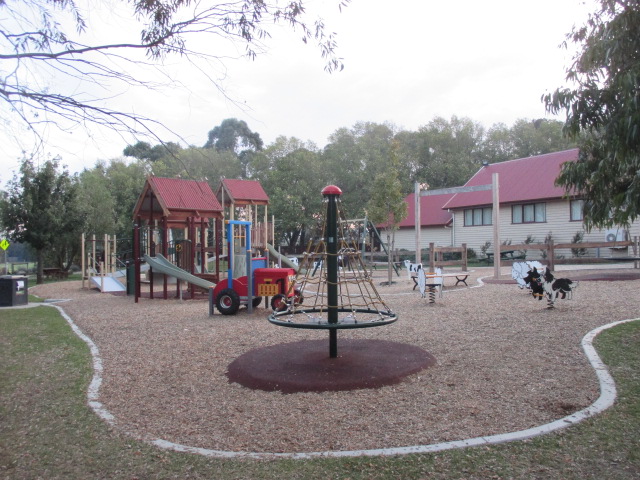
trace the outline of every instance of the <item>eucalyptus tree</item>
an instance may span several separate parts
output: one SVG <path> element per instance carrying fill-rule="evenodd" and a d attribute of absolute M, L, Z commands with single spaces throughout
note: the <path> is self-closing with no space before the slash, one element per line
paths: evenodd
<path fill-rule="evenodd" d="M 236 154 L 243 167 L 242 178 L 248 178 L 250 174 L 248 170 L 249 164 L 253 155 L 257 152 L 261 151 L 263 147 L 263 142 L 259 134 L 251 130 L 245 121 L 232 118 L 222 120 L 221 124 L 208 132 L 208 138 L 203 148 L 208 149 L 214 149 L 219 152 L 231 152 Z"/>
<path fill-rule="evenodd" d="M 55 250 L 59 268 L 67 268 L 77 253 L 79 238 L 84 222 L 77 199 L 77 179 L 69 174 L 66 168 L 59 169 L 59 157 L 38 166 L 30 159 L 23 160 L 20 170 L 20 176 L 15 175 L 8 185 L 7 193 L 2 199 L 1 217 L 3 227 L 13 241 L 29 244 L 35 250 L 37 263 L 37 284 L 43 283 L 43 271 L 45 255 Z"/>
<path fill-rule="evenodd" d="M 305 247 L 310 237 L 315 231 L 317 222 L 323 212 L 321 190 L 327 184 L 323 175 L 325 168 L 319 161 L 319 153 L 313 149 L 314 145 L 291 138 L 280 137 L 259 156 L 262 158 L 259 178 L 272 203 L 270 209 L 276 219 L 276 234 L 292 248 L 298 246 Z"/>
<path fill-rule="evenodd" d="M 485 132 L 484 127 L 468 118 L 459 118 L 453 115 L 449 121 L 441 117 L 436 117 L 426 125 L 419 128 L 417 133 L 418 139 L 414 143 L 417 150 L 415 154 L 419 163 L 414 167 L 416 180 L 429 183 L 432 188 L 449 187 L 463 185 L 477 169 L 481 164 L 481 153 Z"/>
<path fill-rule="evenodd" d="M 566 80 L 572 86 L 559 88 L 543 97 L 547 110 L 552 113 L 566 112 L 564 131 L 569 137 L 580 142 L 580 156 L 577 162 L 565 164 L 557 182 L 569 192 L 577 192 L 585 196 L 584 221 L 587 228 L 629 224 L 640 216 L 640 54 L 640 3 L 636 0 L 601 0 L 596 9 L 589 17 L 585 25 L 574 29 L 567 37 L 567 43 L 575 43 L 580 49 L 566 71 Z"/>
<path fill-rule="evenodd" d="M 79 174 L 79 195 L 80 205 L 86 220 L 84 230 L 87 235 L 94 234 L 101 238 L 104 234 L 115 235 L 119 239 L 130 239 L 133 225 L 133 211 L 144 186 L 147 170 L 144 162 L 126 162 L 122 159 L 113 159 L 108 162 L 97 162 L 93 168 L 85 170 Z"/>
<path fill-rule="evenodd" d="M 398 142 L 395 141 L 392 148 L 386 170 L 378 174 L 374 179 L 373 184 L 372 195 L 367 204 L 367 218 L 376 225 L 381 225 L 385 230 L 387 238 L 386 243 L 390 253 L 395 249 L 395 233 L 402 221 L 408 216 L 408 206 L 404 199 L 405 195 L 398 175 L 400 164 L 398 160 Z M 392 258 L 389 254 L 387 258 L 388 266 L 388 285 L 392 284 Z"/>
<path fill-rule="evenodd" d="M 392 143 L 395 133 L 395 127 L 390 124 L 379 124 L 371 122 L 358 122 L 351 129 L 340 128 L 329 137 L 329 143 L 325 146 L 322 156 L 322 161 L 328 182 L 337 185 L 343 192 L 341 199 L 346 215 L 361 218 L 364 213 L 364 206 L 372 195 L 373 179 L 380 173 L 386 171 Z"/>
<path fill-rule="evenodd" d="M 563 136 L 563 122 L 557 120 L 543 119 L 532 120 L 524 118 L 515 121 L 511 128 L 502 123 L 494 124 L 486 133 L 479 158 L 490 163 L 499 162 L 560 151 L 576 147 L 576 141 Z"/>
<path fill-rule="evenodd" d="M 511 158 L 522 158 L 565 150 L 576 147 L 575 141 L 563 135 L 563 122 L 558 120 L 542 119 L 528 120 L 530 119 L 519 119 L 513 125 L 510 130 L 513 147 Z"/>

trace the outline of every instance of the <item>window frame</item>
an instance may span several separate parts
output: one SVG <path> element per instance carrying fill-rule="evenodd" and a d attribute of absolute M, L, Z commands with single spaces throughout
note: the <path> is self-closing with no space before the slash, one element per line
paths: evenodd
<path fill-rule="evenodd" d="M 464 225 L 465 227 L 484 226 L 489 226 L 493 225 L 492 218 L 492 207 L 478 207 L 472 208 L 464 209 L 463 215 Z"/>
<path fill-rule="evenodd" d="M 515 204 L 511 206 L 511 223 L 519 225 L 523 224 L 546 223 L 546 202 L 536 202 L 532 203 Z"/>
<path fill-rule="evenodd" d="M 572 199 L 569 203 L 569 220 L 572 222 L 582 222 L 584 219 L 584 199 Z M 579 202 L 580 206 L 579 211 L 579 218 L 574 218 L 574 210 L 575 212 L 574 206 Z"/>

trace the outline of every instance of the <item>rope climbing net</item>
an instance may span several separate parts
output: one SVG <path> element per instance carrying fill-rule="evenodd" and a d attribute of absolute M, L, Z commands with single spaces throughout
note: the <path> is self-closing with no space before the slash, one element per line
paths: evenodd
<path fill-rule="evenodd" d="M 272 315 L 268 320 L 279 325 L 302 328 L 360 328 L 377 326 L 394 322 L 398 318 L 383 300 L 377 290 L 358 250 L 357 239 L 353 235 L 353 229 L 343 220 L 338 222 L 338 243 L 337 254 L 328 253 L 325 239 L 318 240 L 314 247 L 310 242 L 300 265 L 296 279 L 297 289 L 302 293 L 303 301 L 289 303 L 285 310 Z M 336 283 L 331 282 L 327 267 L 331 256 L 335 257 L 338 268 Z M 336 307 L 330 307 L 330 298 L 329 289 L 330 285 L 337 285 L 337 296 Z M 326 316 L 331 308 L 335 308 L 338 313 L 338 321 L 331 324 Z M 322 225 L 322 232 L 326 231 L 326 225 Z"/>

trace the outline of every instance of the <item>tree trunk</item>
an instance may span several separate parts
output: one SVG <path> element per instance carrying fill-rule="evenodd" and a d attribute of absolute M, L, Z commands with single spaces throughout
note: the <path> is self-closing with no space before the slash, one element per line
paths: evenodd
<path fill-rule="evenodd" d="M 392 263 L 393 259 L 392 258 L 391 241 L 391 237 L 388 229 L 387 232 L 387 240 L 388 262 L 388 285 L 391 286 L 392 284 Z"/>

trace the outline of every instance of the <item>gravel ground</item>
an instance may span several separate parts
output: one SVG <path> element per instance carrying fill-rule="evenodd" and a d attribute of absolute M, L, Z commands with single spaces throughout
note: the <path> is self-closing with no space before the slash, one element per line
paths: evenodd
<path fill-rule="evenodd" d="M 341 331 L 338 338 L 372 338 L 417 345 L 435 356 L 438 364 L 389 387 L 342 392 L 284 394 L 249 389 L 228 381 L 226 371 L 233 359 L 255 348 L 308 339 L 315 340 L 328 337 L 327 332 L 276 327 L 267 321 L 268 311 L 259 307 L 251 316 L 243 308 L 236 316 L 209 315 L 207 301 L 153 300 L 110 295 L 80 288 L 82 282 L 64 282 L 33 287 L 30 292 L 45 298 L 73 299 L 60 305 L 98 347 L 105 367 L 99 399 L 115 418 L 116 426 L 140 439 L 161 439 L 192 446 L 226 451 L 291 452 L 367 449 L 428 444 L 520 430 L 549 422 L 589 406 L 599 395 L 598 381 L 581 348 L 580 341 L 589 330 L 613 321 L 637 317 L 640 310 L 640 280 L 611 281 L 581 281 L 572 300 L 560 300 L 552 311 L 512 283 L 492 283 L 481 286 L 477 279 L 494 274 L 492 268 L 479 268 L 467 281 L 472 288 L 447 286 L 443 297 L 430 304 L 412 289 L 414 283 L 402 273 L 391 287 L 378 285 L 386 279 L 386 272 L 374 272 L 376 288 L 400 320 L 386 327 Z M 587 278 L 592 271 L 561 271 L 563 277 Z"/>

